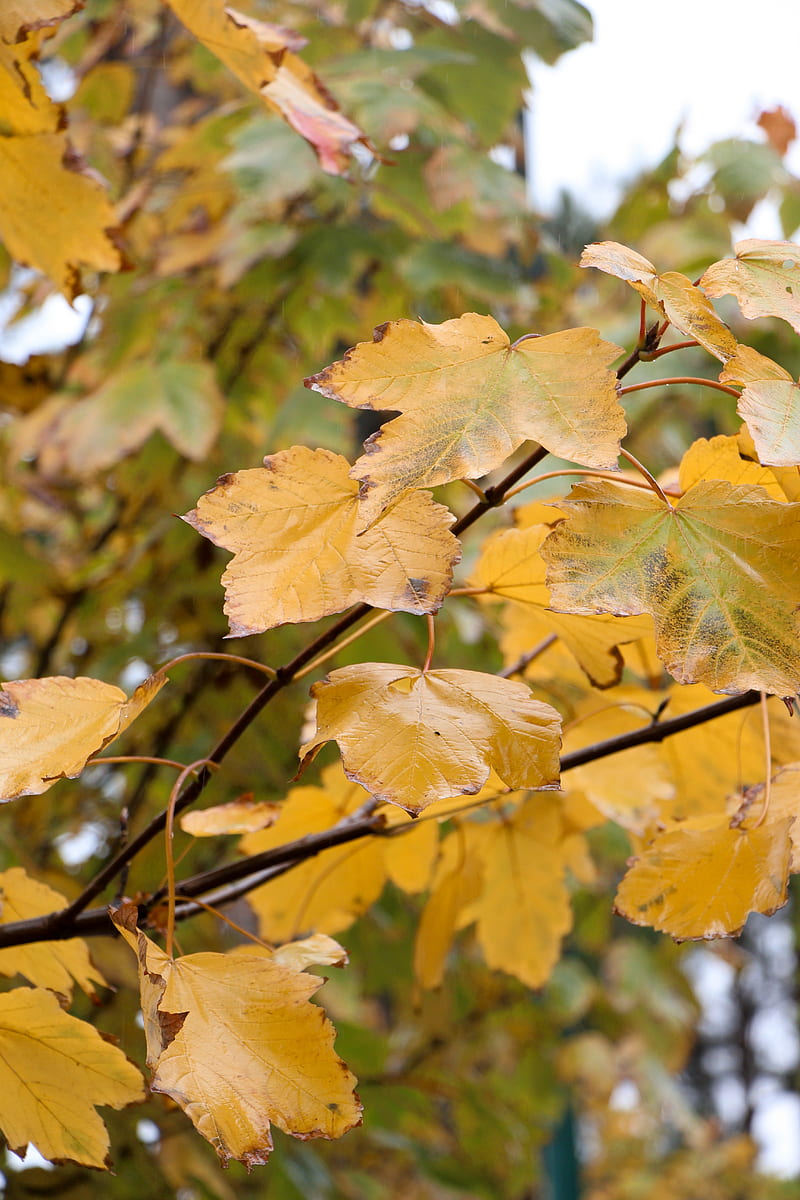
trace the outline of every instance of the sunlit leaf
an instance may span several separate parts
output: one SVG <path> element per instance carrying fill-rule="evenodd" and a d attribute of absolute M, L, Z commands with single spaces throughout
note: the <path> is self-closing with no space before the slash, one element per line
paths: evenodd
<path fill-rule="evenodd" d="M 720 319 L 705 295 L 685 276 L 677 272 L 667 272 L 659 275 L 651 262 L 627 247 L 615 242 L 602 242 L 586 246 L 579 263 L 583 267 L 594 267 L 629 282 L 645 301 L 667 318 L 676 328 L 697 341 L 723 362 L 736 352 L 737 344 L 733 335 Z"/>
<path fill-rule="evenodd" d="M 361 1107 L 353 1089 L 356 1081 L 333 1050 L 335 1031 L 321 1009 L 309 1001 L 324 981 L 262 955 L 199 953 L 172 960 L 136 928 L 136 908 L 130 904 L 116 911 L 115 923 L 139 960 L 141 995 L 147 1041 L 147 1061 L 153 1072 L 152 1089 L 170 1096 L 186 1112 L 199 1132 L 213 1145 L 223 1166 L 235 1158 L 250 1167 L 266 1161 L 272 1149 L 271 1123 L 298 1138 L 338 1138 L 361 1121 Z"/>
<path fill-rule="evenodd" d="M 492 768 L 511 788 L 547 788 L 557 785 L 560 720 L 553 708 L 532 699 L 527 686 L 483 673 L 460 670 L 423 671 L 393 664 L 366 663 L 338 669 L 311 689 L 317 701 L 317 729 L 313 739 L 301 747 L 300 756 L 307 762 L 327 740 L 338 741 L 346 774 L 380 798 L 416 814 L 434 800 L 479 792 Z"/>
<path fill-rule="evenodd" d="M 453 565 L 461 555 L 457 539 L 448 531 L 453 516 L 424 492 L 407 496 L 364 534 L 359 537 L 358 485 L 348 476 L 349 464 L 339 454 L 298 446 L 265 459 L 265 466 L 223 477 L 184 519 L 210 540 L 235 553 L 222 578 L 226 591 L 225 609 L 233 636 L 258 633 L 284 623 L 315 620 L 362 601 L 386 609 L 425 613 L 436 611 L 450 587 Z"/>
<path fill-rule="evenodd" d="M 777 316 L 788 322 L 796 331 L 800 333 L 800 247 L 790 242 L 748 239 L 734 245 L 736 258 L 720 260 L 707 268 L 700 281 L 700 286 L 710 295 L 715 297 L 730 293 L 735 296 L 744 315 L 751 319 L 764 316 Z"/>
<path fill-rule="evenodd" d="M 571 612 L 652 613 L 659 655 L 679 683 L 704 682 L 715 691 L 737 692 L 753 688 L 787 696 L 800 690 L 799 618 L 794 598 L 800 585 L 800 506 L 771 501 L 759 487 L 735 487 L 723 481 L 698 482 L 670 509 L 651 493 L 599 480 L 577 485 L 567 503 L 572 515 L 558 526 L 543 545 L 553 606 Z"/>
<path fill-rule="evenodd" d="M 0 974 L 11 976 L 20 973 L 34 986 L 48 989 L 70 1000 L 74 981 L 90 996 L 95 997 L 94 983 L 107 985 L 107 981 L 91 962 L 86 942 L 76 937 L 60 941 L 38 942 L 0 950 Z M 0 923 L 5 924 L 41 916 L 65 908 L 68 902 L 65 896 L 38 880 L 31 877 L 21 868 L 14 867 L 0 873 Z"/>
<path fill-rule="evenodd" d="M 573 329 L 539 337 L 526 337 L 513 344 L 492 317 L 469 313 L 439 325 L 403 320 L 377 327 L 372 343 L 360 343 L 344 359 L 305 381 L 306 385 L 354 408 L 398 410 L 402 415 L 387 424 L 367 442 L 365 455 L 358 460 L 351 474 L 363 482 L 365 520 L 372 520 L 407 488 L 429 487 L 463 477 L 478 478 L 501 464 L 525 439 L 535 439 L 554 453 L 589 466 L 615 466 L 626 423 L 616 395 L 616 376 L 607 368 L 621 352 L 591 329 Z"/>
<path fill-rule="evenodd" d="M 40 989 L 18 988 L 0 995 L 0 1126 L 10 1148 L 22 1156 L 31 1142 L 46 1158 L 59 1162 L 72 1162 L 95 1168 L 108 1167 L 109 1139 L 104 1125 L 94 1108 L 103 1104 L 117 1109 L 146 1099 L 141 1075 L 120 1050 L 103 1039 L 94 1027 L 63 1012 L 54 993 Z"/>
<path fill-rule="evenodd" d="M 678 939 L 709 938 L 734 935 L 740 932 L 750 912 L 773 913 L 786 902 L 791 844 L 790 835 L 791 817 L 754 829 L 730 828 L 726 817 L 695 818 L 690 827 L 669 830 L 659 835 L 629 869 L 617 892 L 615 910 L 635 924 L 649 925 Z"/>
<path fill-rule="evenodd" d="M 146 680 L 130 700 L 119 688 L 96 679 L 59 677 L 6 682 L 0 692 L 0 796 L 4 800 L 43 793 L 56 779 L 77 776 L 90 758 L 121 732 L 167 681 L 160 675 L 158 685 Z"/>

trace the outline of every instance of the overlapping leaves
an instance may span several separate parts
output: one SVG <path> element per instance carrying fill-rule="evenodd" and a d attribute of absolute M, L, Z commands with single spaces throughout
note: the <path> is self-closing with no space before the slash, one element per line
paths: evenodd
<path fill-rule="evenodd" d="M 357 484 L 348 477 L 349 464 L 339 454 L 298 446 L 265 459 L 265 466 L 223 477 L 184 519 L 206 537 L 235 554 L 223 576 L 226 593 L 225 609 L 233 635 L 257 633 L 287 622 L 310 621 L 337 612 L 361 601 L 386 609 L 425 613 L 437 610 L 450 586 L 453 565 L 460 556 L 459 544 L 449 531 L 453 516 L 426 493 L 411 493 L 361 536 Z"/>
<path fill-rule="evenodd" d="M 199 1132 L 213 1145 L 223 1166 L 234 1158 L 250 1166 L 266 1162 L 272 1149 L 271 1123 L 299 1138 L 339 1137 L 361 1121 L 361 1108 L 354 1090 L 355 1080 L 333 1050 L 335 1031 L 323 1012 L 309 1001 L 323 981 L 298 969 L 289 953 L 277 962 L 264 955 L 200 953 L 173 960 L 136 928 L 137 909 L 128 904 L 115 912 L 115 924 L 138 958 L 148 1064 L 154 1072 L 151 1089 L 167 1094 L 186 1112 Z M 305 956 L 308 961 L 332 961 L 326 952 L 323 957 Z"/>
<path fill-rule="evenodd" d="M 698 482 L 671 508 L 653 494 L 602 480 L 578 484 L 566 505 L 572 515 L 554 531 L 541 548 L 549 567 L 548 580 L 554 608 L 575 612 L 650 613 L 654 618 L 658 652 L 668 669 L 681 683 L 703 682 L 715 691 L 736 692 L 753 688 L 786 696 L 800 690 L 800 625 L 795 598 L 800 587 L 800 507 L 770 500 L 759 487 L 735 487 L 723 481 Z"/>

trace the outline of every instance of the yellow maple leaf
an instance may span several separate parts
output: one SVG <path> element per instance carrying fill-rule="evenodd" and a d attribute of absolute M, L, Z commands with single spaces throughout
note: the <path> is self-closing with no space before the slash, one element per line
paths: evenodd
<path fill-rule="evenodd" d="M 697 341 L 723 362 L 737 352 L 737 342 L 733 335 L 720 319 L 707 298 L 687 277 L 678 272 L 658 273 L 651 262 L 626 246 L 610 241 L 591 244 L 584 249 L 580 262 L 582 268 L 594 267 L 626 281 L 642 296 L 644 300 L 669 320 L 679 330 Z"/>
<path fill-rule="evenodd" d="M 764 777 L 765 757 L 760 717 L 756 708 L 729 714 L 706 724 L 690 728 L 663 741 L 658 749 L 659 758 L 667 767 L 676 789 L 674 799 L 662 805 L 662 816 L 677 820 L 704 813 L 722 811 L 725 796 L 756 783 Z M 698 684 L 671 687 L 663 716 L 665 720 L 699 709 L 719 699 L 706 687 Z M 782 738 L 776 729 L 773 735 L 773 751 L 780 746 Z M 781 719 L 781 712 L 771 718 L 771 726 Z"/>
<path fill-rule="evenodd" d="M 589 328 L 572 329 L 538 337 L 523 337 L 513 344 L 492 317 L 469 313 L 440 324 L 400 320 L 377 327 L 372 343 L 359 343 L 345 358 L 306 380 L 306 386 L 355 408 L 399 411 L 402 415 L 384 425 L 366 444 L 366 451 L 350 473 L 362 482 L 364 520 L 368 524 L 406 489 L 433 486 L 464 477 L 477 479 L 497 467 L 527 439 L 534 439 L 559 456 L 593 467 L 615 466 L 626 425 L 617 397 L 616 376 L 607 366 L 622 352 Z"/>
<path fill-rule="evenodd" d="M 745 422 L 761 462 L 778 467 L 795 467 L 800 461 L 800 423 L 797 416 L 800 389 L 786 370 L 770 359 L 745 346 L 741 346 L 735 356 L 729 360 L 719 377 L 721 382 L 744 387 L 736 410 Z"/>
<path fill-rule="evenodd" d="M 773 500 L 784 501 L 788 497 L 773 471 L 750 458 L 742 457 L 740 437 L 719 435 L 709 439 L 697 439 L 684 454 L 680 464 L 679 479 L 681 490 L 685 491 L 702 480 L 722 479 L 736 485 L 754 485 L 763 488 Z"/>
<path fill-rule="evenodd" d="M 0 12 L 0 40 L 9 43 L 17 42 L 29 32 L 54 25 L 78 11 L 84 6 L 85 0 L 7 0 Z"/>
<path fill-rule="evenodd" d="M 559 801 L 549 797 L 531 796 L 513 814 L 494 821 L 490 830 L 486 828 L 479 852 L 483 861 L 482 889 L 474 909 L 477 922 L 477 938 L 488 966 L 514 975 L 529 987 L 543 987 L 560 956 L 561 941 L 572 925 L 571 905 L 565 879 L 566 864 Z"/>
<path fill-rule="evenodd" d="M 294 938 L 299 931 L 309 929 L 335 933 L 347 927 L 378 898 L 386 881 L 387 873 L 383 842 L 372 839 L 330 848 L 249 893 L 248 900 L 257 915 L 261 934 L 270 941 L 281 942 Z M 245 835 L 240 844 L 241 850 L 248 856 L 264 852 L 329 828 L 364 804 L 370 797 L 359 785 L 346 779 L 340 765 L 336 762 L 322 772 L 322 787 L 302 786 L 293 788 L 280 806 L 280 818 L 268 829 Z"/>
<path fill-rule="evenodd" d="M 709 266 L 700 280 L 700 286 L 710 295 L 715 297 L 730 293 L 735 296 L 744 315 L 750 319 L 765 316 L 777 316 L 788 322 L 796 331 L 800 333 L 800 247 L 791 242 L 748 239 L 734 245 L 735 258 L 724 259 Z"/>
<path fill-rule="evenodd" d="M 219 0 L 166 0 L 184 25 L 251 90 L 313 146 L 323 170 L 336 175 L 347 169 L 352 144 L 365 141 L 363 133 L 342 114 L 333 99 L 310 68 L 292 50 L 303 44 L 303 40 L 279 27 L 243 14 Z"/>
<path fill-rule="evenodd" d="M 90 758 L 123 731 L 168 680 L 158 672 L 137 688 L 131 700 L 117 687 L 89 677 L 56 677 L 6 682 L 0 690 L 0 799 L 9 800 L 24 795 L 39 795 L 60 778 L 77 776 Z"/>
<path fill-rule="evenodd" d="M 503 613 L 504 634 L 500 645 L 508 662 L 516 661 L 526 650 L 530 650 L 551 633 L 560 637 L 595 686 L 605 688 L 619 682 L 623 658 L 616 647 L 652 633 L 652 624 L 648 617 L 620 617 L 605 615 L 580 615 L 557 613 L 550 608 L 550 594 L 545 582 L 546 565 L 538 551 L 551 530 L 547 525 L 526 525 L 522 528 L 495 531 L 485 542 L 470 579 L 470 586 L 484 588 L 493 595 L 513 601 Z"/>
<path fill-rule="evenodd" d="M 0 138 L 0 173 L 3 179 L 3 188 L 0 194 L 0 235 L 10 254 L 21 264 L 34 267 L 48 275 L 71 301 L 81 290 L 81 266 L 100 271 L 119 271 L 123 257 L 112 239 L 118 222 L 103 185 L 82 167 L 63 132 Z"/>
<path fill-rule="evenodd" d="M 553 607 L 571 612 L 613 612 L 622 615 L 650 612 L 654 619 L 658 654 L 674 677 L 683 683 L 702 682 L 718 692 L 738 692 L 753 688 L 787 696 L 800 691 L 799 617 L 794 599 L 800 586 L 800 506 L 772 501 L 760 487 L 734 486 L 724 481 L 698 482 L 671 508 L 655 495 L 595 479 L 574 488 L 566 505 L 572 515 L 554 529 L 540 551 L 549 565 L 548 578 Z"/>
<path fill-rule="evenodd" d="M 468 854 L 466 850 L 459 854 L 456 865 L 440 874 L 432 890 L 419 921 L 414 948 L 414 975 L 423 988 L 430 989 L 438 987 L 442 982 L 448 953 L 459 925 L 459 918 L 463 910 L 478 899 L 481 889 L 481 864 L 477 853 Z M 459 843 L 464 842 L 460 835 L 455 835 Z"/>
<path fill-rule="evenodd" d="M 322 745 L 331 739 L 338 742 L 346 775 L 380 798 L 414 814 L 438 799 L 479 793 L 493 767 L 504 783 L 513 788 L 546 788 L 558 786 L 560 717 L 551 706 L 533 700 L 527 686 L 484 673 L 461 670 L 420 671 L 415 668 L 393 664 L 365 663 L 338 669 L 311 688 L 317 703 L 317 728 L 314 737 L 299 750 L 304 763 L 311 760 Z"/>
<path fill-rule="evenodd" d="M 0 950 L 0 974 L 11 976 L 19 973 L 35 986 L 49 989 L 70 1000 L 74 981 L 91 997 L 95 996 L 93 983 L 106 984 L 106 980 L 91 962 L 87 945 L 83 939 L 73 938 L 64 941 L 40 942 Z M 22 868 L 14 867 L 0 873 L 0 925 L 36 917 L 65 908 L 68 902 L 62 894 L 29 876 Z"/>
<path fill-rule="evenodd" d="M 668 766 L 656 745 L 640 745 L 565 773 L 566 785 L 580 790 L 597 810 L 632 832 L 644 834 L 675 795 L 675 786 Z M 564 750 L 570 752 L 626 733 L 650 723 L 663 695 L 628 685 L 603 696 L 595 694 L 576 704 L 573 719 L 564 729 Z"/>
<path fill-rule="evenodd" d="M 136 927 L 136 908 L 128 904 L 114 913 L 114 922 L 138 958 L 141 995 L 147 1043 L 147 1061 L 153 1072 L 152 1089 L 168 1095 L 184 1110 L 200 1133 L 213 1145 L 223 1166 L 234 1158 L 249 1167 L 266 1162 L 272 1149 L 271 1124 L 298 1138 L 338 1138 L 361 1122 L 361 1107 L 354 1090 L 355 1080 L 333 1049 L 335 1030 L 320 1008 L 309 1000 L 325 981 L 262 955 L 199 953 L 172 960 Z"/>
<path fill-rule="evenodd" d="M 224 476 L 184 519 L 204 536 L 235 554 L 222 577 L 226 593 L 224 609 L 230 621 L 231 637 L 261 632 L 288 622 L 309 621 L 341 611 L 360 601 L 381 608 L 419 613 L 436 612 L 450 587 L 454 563 L 460 558 L 459 543 L 449 530 L 453 515 L 424 492 L 410 494 L 360 537 L 358 486 L 349 476 L 348 460 L 327 450 L 297 446 L 264 459 L 265 466 Z"/>
<path fill-rule="evenodd" d="M 19 988 L 0 995 L 0 1125 L 10 1148 L 22 1156 L 31 1142 L 50 1161 L 68 1161 L 95 1168 L 108 1167 L 109 1139 L 104 1125 L 94 1108 L 102 1104 L 117 1108 L 145 1100 L 144 1082 L 139 1072 L 118 1048 L 105 1041 L 94 1027 L 64 1012 L 53 993 L 41 989 Z"/>
<path fill-rule="evenodd" d="M 786 902 L 791 848 L 790 830 L 793 818 L 787 817 L 753 829 L 731 828 L 727 817 L 714 814 L 688 820 L 682 827 L 661 833 L 632 864 L 617 890 L 615 910 L 635 924 L 649 925 L 679 940 L 732 936 L 739 933 L 751 911 L 770 915 Z"/>
<path fill-rule="evenodd" d="M 180 824 L 183 831 L 195 837 L 210 837 L 228 834 L 240 835 L 265 829 L 274 824 L 283 811 L 279 804 L 255 800 L 250 794 L 228 803 L 185 813 L 180 816 Z"/>

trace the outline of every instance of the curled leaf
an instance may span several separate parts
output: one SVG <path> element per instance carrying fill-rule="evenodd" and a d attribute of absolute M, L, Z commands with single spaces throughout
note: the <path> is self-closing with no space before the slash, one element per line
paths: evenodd
<path fill-rule="evenodd" d="M 266 955 L 199 953 L 172 960 L 136 927 L 136 907 L 127 904 L 112 914 L 115 924 L 138 958 L 142 1004 L 147 1042 L 147 1061 L 153 1072 L 152 1089 L 168 1095 L 186 1112 L 199 1132 L 213 1145 L 223 1166 L 234 1158 L 249 1167 L 266 1162 L 272 1149 L 271 1123 L 298 1138 L 338 1138 L 361 1121 L 361 1106 L 353 1089 L 356 1081 L 333 1050 L 335 1030 L 320 1008 L 309 1001 L 325 980 L 301 972 L 302 953 L 283 964 Z"/>

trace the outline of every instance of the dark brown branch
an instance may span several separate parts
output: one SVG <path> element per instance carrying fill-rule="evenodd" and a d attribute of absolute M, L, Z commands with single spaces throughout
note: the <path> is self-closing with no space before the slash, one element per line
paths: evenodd
<path fill-rule="evenodd" d="M 383 827 L 383 817 L 380 813 L 359 817 L 354 813 L 330 829 L 192 877 L 178 883 L 177 891 L 179 895 L 199 896 L 231 884 L 238 885 L 222 897 L 217 893 L 215 902 L 227 902 L 239 897 L 265 881 L 333 846 L 380 834 Z M 757 703 L 760 694 L 752 691 L 723 699 L 669 720 L 652 722 L 639 729 L 580 749 L 564 755 L 561 760 L 561 773 L 642 744 L 660 742 L 669 737 Z M 113 934 L 105 907 L 71 913 L 70 908 L 42 917 L 0 925 L 0 948 L 95 934 Z M 197 906 L 182 905 L 178 914 L 184 918 L 200 911 Z"/>
<path fill-rule="evenodd" d="M 371 605 L 361 604 L 347 612 L 283 667 L 278 669 L 275 679 L 268 682 L 206 757 L 211 763 L 219 764 L 268 703 L 289 685 L 300 670 L 336 641 L 339 637 L 372 611 Z M 56 931 L 66 928 L 140 851 L 164 829 L 167 813 L 161 812 L 144 829 L 113 857 L 67 908 L 48 917 L 51 930 Z M 485 500 L 479 501 L 453 525 L 454 535 L 462 532 L 492 508 L 502 503 L 504 496 L 516 482 L 546 456 L 547 450 L 537 445 L 534 450 L 514 468 L 497 484 L 487 490 Z M 181 812 L 196 800 L 209 781 L 210 773 L 205 768 L 186 788 L 176 803 L 175 813 Z"/>

